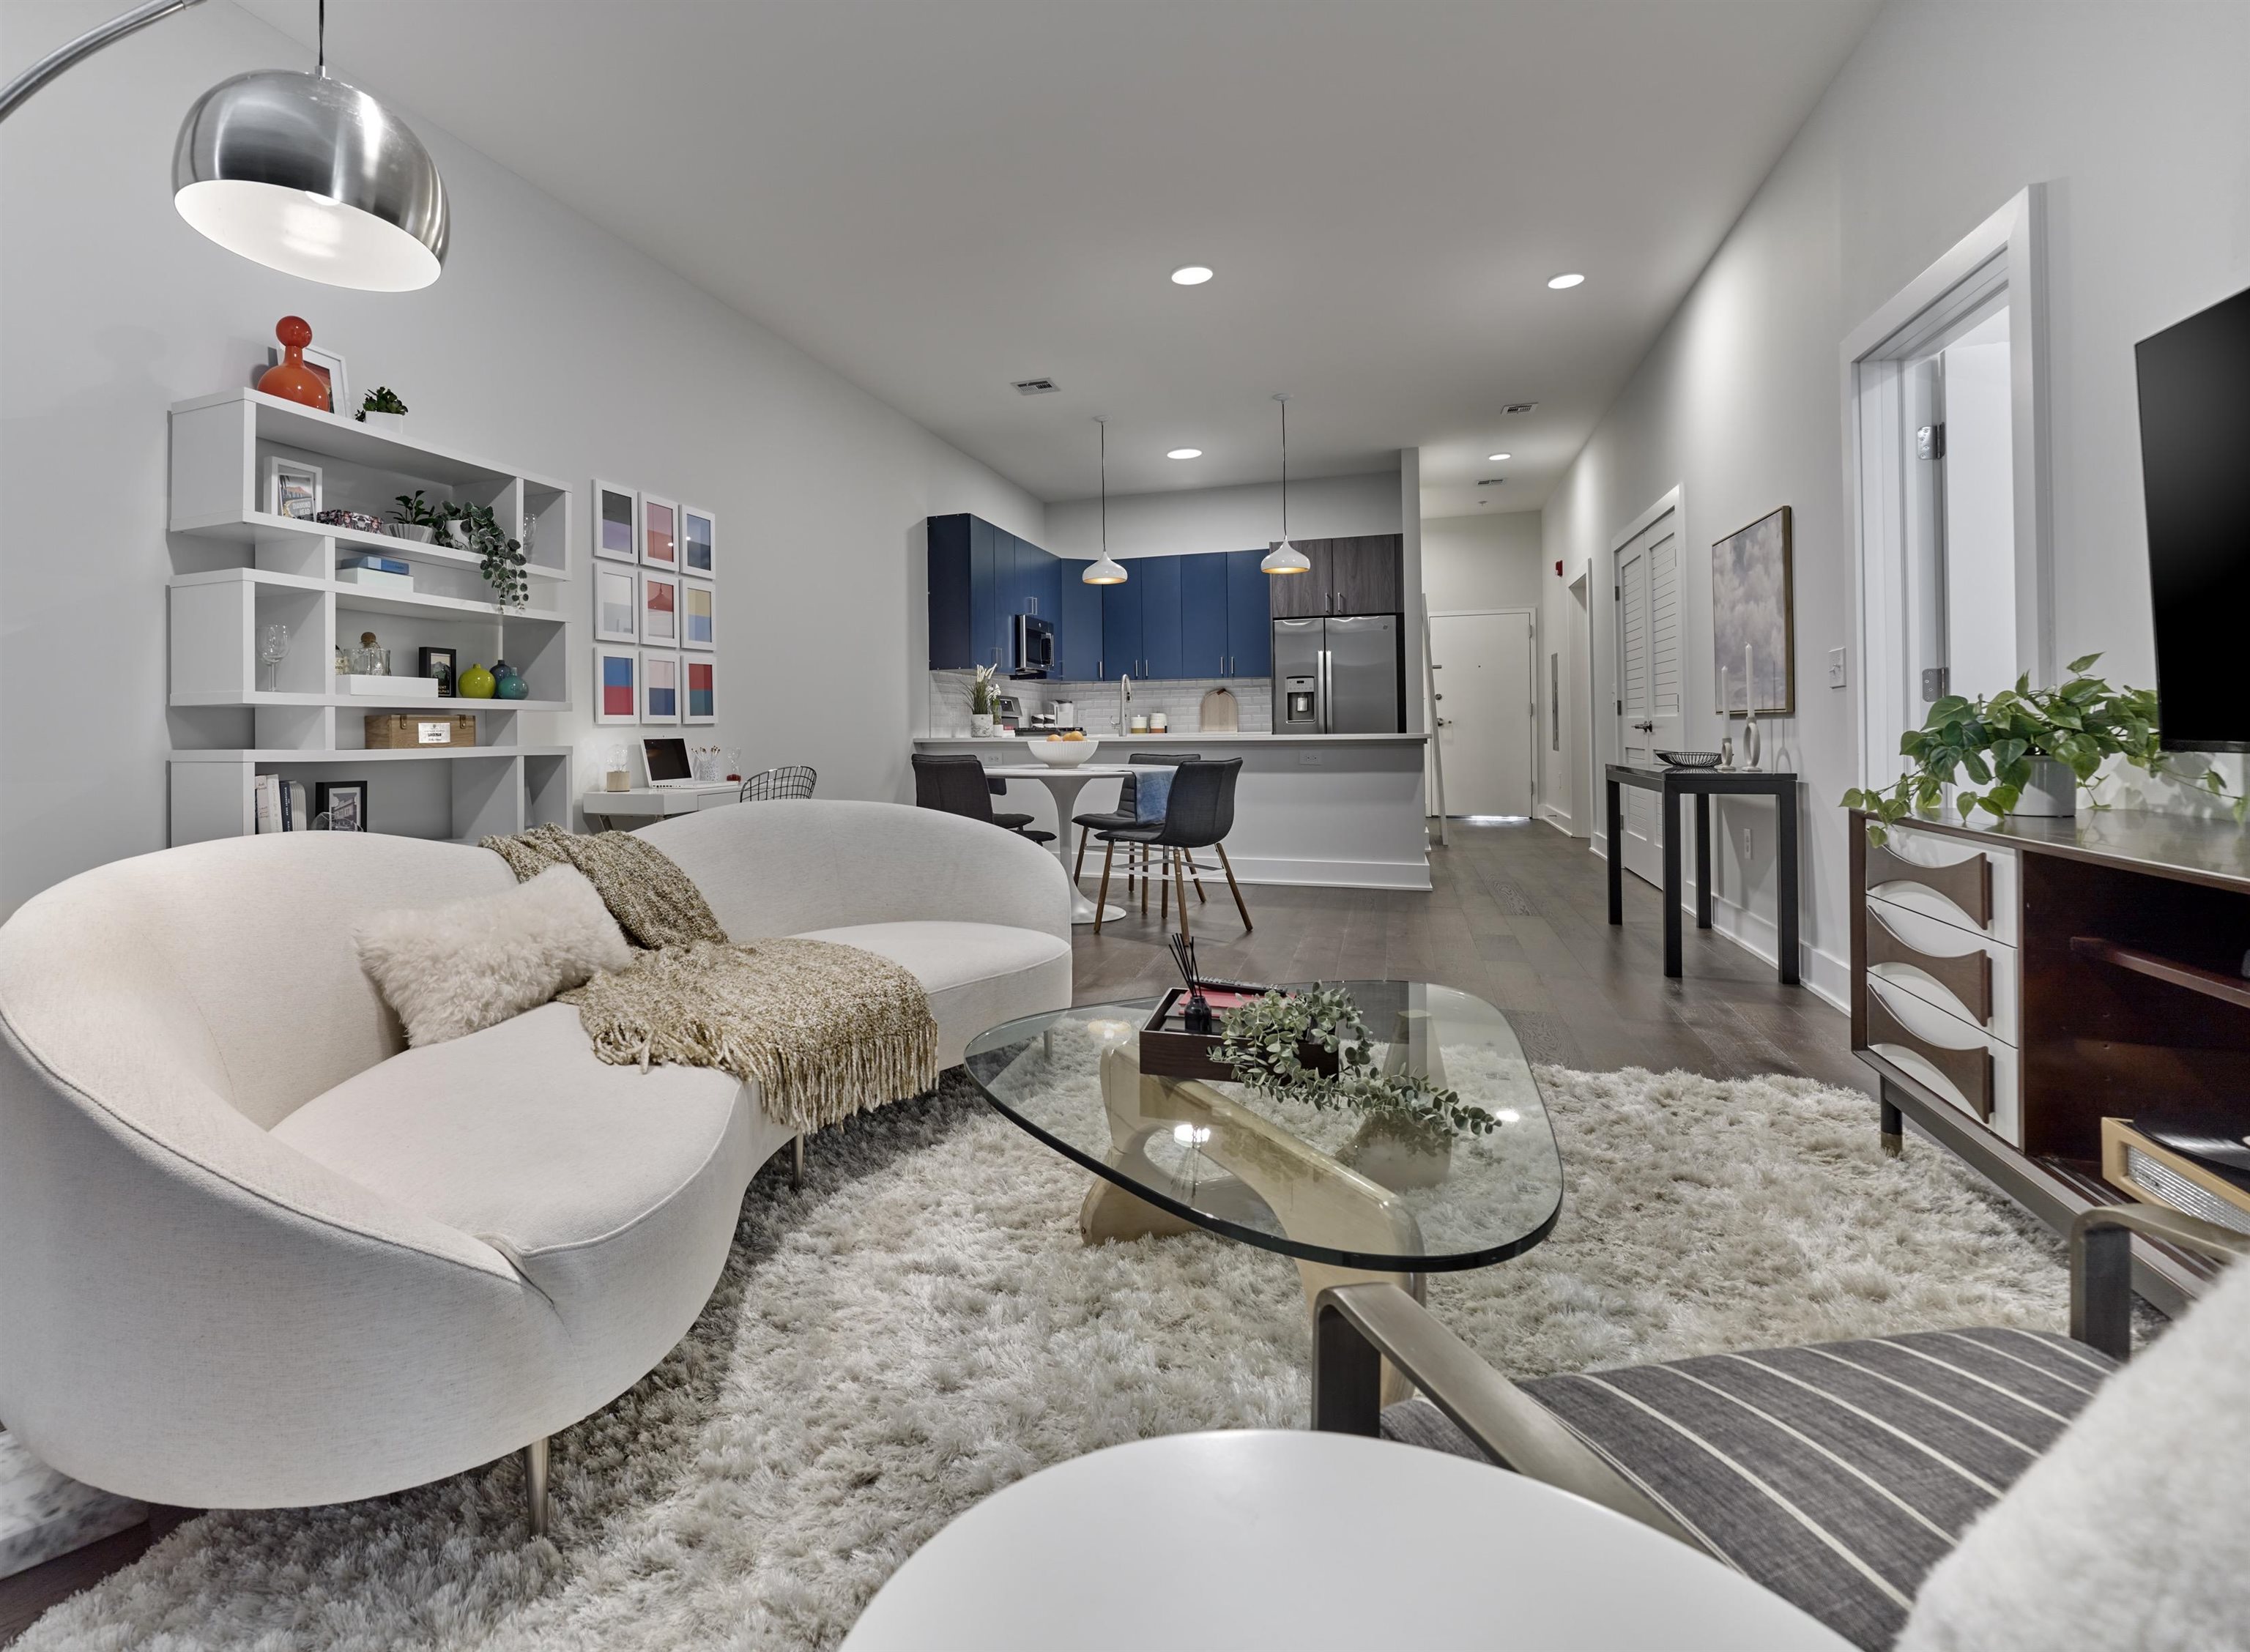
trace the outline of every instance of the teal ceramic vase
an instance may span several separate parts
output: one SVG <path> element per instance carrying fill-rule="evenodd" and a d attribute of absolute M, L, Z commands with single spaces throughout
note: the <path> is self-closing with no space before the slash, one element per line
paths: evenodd
<path fill-rule="evenodd" d="M 494 692 L 496 698 L 506 700 L 520 700 L 528 698 L 528 687 L 524 678 L 503 659 L 496 663 L 493 671 L 495 681 Z"/>

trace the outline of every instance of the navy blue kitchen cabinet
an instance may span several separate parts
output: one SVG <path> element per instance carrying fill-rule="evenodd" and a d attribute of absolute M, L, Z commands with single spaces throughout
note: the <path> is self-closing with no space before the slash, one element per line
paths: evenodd
<path fill-rule="evenodd" d="M 927 523 L 928 560 L 928 663 L 932 670 L 966 669 L 977 662 L 971 613 L 970 520 L 965 513 L 931 517 Z"/>
<path fill-rule="evenodd" d="M 1142 632 L 1142 583 L 1137 575 L 1137 564 L 1128 566 L 1128 577 L 1126 582 L 1102 587 L 1103 637 L 1101 671 L 1104 678 L 1113 680 L 1122 675 L 1141 675 Z"/>
<path fill-rule="evenodd" d="M 1002 639 L 998 529 L 981 519 L 970 517 L 969 533 L 970 606 L 973 648 L 971 664 L 993 665 L 1000 659 L 997 646 Z"/>
<path fill-rule="evenodd" d="M 1188 559 L 1177 555 L 1137 558 L 1128 565 L 1135 580 L 1142 584 L 1140 666 L 1135 674 L 1155 679 L 1169 679 L 1200 674 L 1184 669 L 1182 640 L 1182 563 Z"/>
<path fill-rule="evenodd" d="M 1265 552 L 1253 549 L 1225 554 L 1227 602 L 1227 676 L 1254 678 L 1271 675 L 1271 578 L 1259 567 Z"/>
<path fill-rule="evenodd" d="M 1223 554 L 1197 554 L 1181 557 L 1181 675 L 1191 678 L 1228 676 L 1229 626 L 1228 558 Z"/>
<path fill-rule="evenodd" d="M 1103 586 L 1085 584 L 1082 576 L 1091 559 L 1062 559 L 1056 563 L 1060 590 L 1057 612 L 1057 678 L 1073 681 L 1095 681 L 1102 678 L 1103 621 Z"/>

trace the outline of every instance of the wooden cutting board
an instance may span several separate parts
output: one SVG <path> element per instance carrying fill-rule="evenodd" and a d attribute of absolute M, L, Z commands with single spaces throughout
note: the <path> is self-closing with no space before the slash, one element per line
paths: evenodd
<path fill-rule="evenodd" d="M 1239 701 L 1229 690 L 1220 686 L 1207 692 L 1202 698 L 1200 705 L 1200 733 L 1239 733 Z"/>

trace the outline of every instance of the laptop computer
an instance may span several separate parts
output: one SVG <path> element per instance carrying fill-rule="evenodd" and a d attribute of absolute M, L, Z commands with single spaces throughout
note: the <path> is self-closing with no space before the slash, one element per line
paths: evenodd
<path fill-rule="evenodd" d="M 683 737 L 644 737 L 643 742 L 646 767 L 651 787 L 660 788 L 693 788 L 707 783 L 695 781 Z"/>

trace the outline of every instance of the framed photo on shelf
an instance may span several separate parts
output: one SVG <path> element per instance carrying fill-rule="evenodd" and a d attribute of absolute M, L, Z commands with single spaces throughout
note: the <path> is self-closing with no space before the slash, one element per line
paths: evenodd
<path fill-rule="evenodd" d="M 641 563 L 674 572 L 679 565 L 679 507 L 674 502 L 643 493 L 641 497 Z"/>
<path fill-rule="evenodd" d="M 641 721 L 645 724 L 679 724 L 680 718 L 680 655 L 669 650 L 643 650 L 640 657 L 643 681 Z"/>
<path fill-rule="evenodd" d="M 595 496 L 593 553 L 595 557 L 631 563 L 637 562 L 639 517 L 638 492 L 596 479 L 593 485 Z"/>
<path fill-rule="evenodd" d="M 330 396 L 329 412 L 348 418 L 359 409 L 350 399 L 345 360 L 342 355 L 308 345 L 302 349 L 302 364 L 328 385 Z M 266 367 L 281 365 L 285 355 L 284 348 L 277 342 L 266 347 Z"/>
<path fill-rule="evenodd" d="M 679 622 L 680 580 L 673 575 L 644 568 L 639 575 L 640 599 L 638 616 L 639 640 L 644 644 L 678 647 L 680 640 Z"/>
<path fill-rule="evenodd" d="M 594 647 L 595 700 L 594 720 L 597 725 L 633 725 L 639 720 L 640 655 L 635 648 L 597 644 Z"/>
<path fill-rule="evenodd" d="M 685 697 L 682 722 L 688 725 L 708 725 L 715 723 L 715 659 L 708 657 L 687 657 L 681 661 L 685 677 Z"/>
<path fill-rule="evenodd" d="M 707 579 L 715 578 L 714 554 L 715 520 L 711 513 L 689 505 L 681 506 L 680 566 L 682 573 Z"/>
<path fill-rule="evenodd" d="M 636 571 L 631 568 L 597 566 L 593 569 L 594 632 L 597 642 L 632 644 L 638 642 L 638 584 Z"/>
<path fill-rule="evenodd" d="M 680 643 L 686 649 L 715 649 L 715 589 L 705 582 L 690 579 L 681 582 Z"/>
<path fill-rule="evenodd" d="M 300 520 L 313 520 L 322 506 L 321 467 L 277 455 L 267 458 L 266 511 L 270 514 Z"/>
<path fill-rule="evenodd" d="M 315 816 L 325 814 L 328 818 L 328 830 L 368 832 L 367 782 L 320 781 L 314 783 L 314 807 Z"/>
<path fill-rule="evenodd" d="M 442 699 L 455 696 L 458 673 L 457 651 L 453 647 L 422 646 L 418 651 L 418 676 L 426 678 L 435 678 L 438 681 L 437 695 Z"/>

